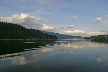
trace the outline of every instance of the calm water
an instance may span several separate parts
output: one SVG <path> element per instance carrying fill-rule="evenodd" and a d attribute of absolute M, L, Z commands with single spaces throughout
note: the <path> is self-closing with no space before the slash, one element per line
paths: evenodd
<path fill-rule="evenodd" d="M 101 43 L 97 43 L 89 41 L 81 40 L 64 40 L 51 42 L 39 41 L 17 41 L 13 40 L 15 41 L 0 41 L 0 72 L 108 72 L 108 44 Z"/>

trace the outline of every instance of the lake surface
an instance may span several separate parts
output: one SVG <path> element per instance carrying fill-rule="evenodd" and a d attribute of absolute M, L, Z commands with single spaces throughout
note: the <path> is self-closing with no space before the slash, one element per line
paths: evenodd
<path fill-rule="evenodd" d="M 26 41 L 20 40 L 22 41 L 10 40 L 1 40 L 0 43 L 0 72 L 108 72 L 108 44 L 102 43 L 98 43 L 85 40 L 62 40 L 50 42 L 51 41 Z"/>

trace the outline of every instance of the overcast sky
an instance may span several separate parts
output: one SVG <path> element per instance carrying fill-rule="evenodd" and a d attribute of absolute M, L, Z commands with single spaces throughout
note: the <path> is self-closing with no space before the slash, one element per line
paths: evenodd
<path fill-rule="evenodd" d="M 38 29 L 48 31 L 52 31 L 58 33 L 72 35 L 90 36 L 93 35 L 108 34 L 108 0 L 0 0 L 0 21 L 5 21 L 13 23 L 21 24 L 21 25 L 26 27 L 29 28 Z"/>

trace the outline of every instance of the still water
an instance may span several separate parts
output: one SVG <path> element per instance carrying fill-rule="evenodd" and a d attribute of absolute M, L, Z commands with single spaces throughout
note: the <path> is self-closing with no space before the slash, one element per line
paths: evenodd
<path fill-rule="evenodd" d="M 64 40 L 49 42 L 51 41 L 16 41 L 14 40 L 10 41 L 4 40 L 6 41 L 1 40 L 3 41 L 0 41 L 0 72 L 108 72 L 108 44 L 100 43 L 93 42 L 85 40 Z"/>

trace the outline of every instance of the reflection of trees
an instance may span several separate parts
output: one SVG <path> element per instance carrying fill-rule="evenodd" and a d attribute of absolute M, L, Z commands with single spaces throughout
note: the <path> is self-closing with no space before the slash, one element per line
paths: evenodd
<path fill-rule="evenodd" d="M 11 40 L 3 41 L 5 40 L 0 40 L 0 55 L 9 54 L 22 52 L 26 49 L 36 48 L 40 48 L 41 46 L 45 46 L 47 44 L 53 42 L 51 41 L 50 41 L 45 40 L 47 41 L 40 40 L 42 41 L 38 40 L 32 40 L 34 41 L 29 40 L 31 41 L 27 40 L 29 41 L 19 40 Z"/>
<path fill-rule="evenodd" d="M 0 59 L 4 59 L 5 57 L 5 59 L 10 57 L 19 56 L 22 54 L 20 53 L 15 53 L 13 54 L 12 54 L 0 55 Z"/>
<path fill-rule="evenodd" d="M 7 54 L 6 55 L 0 55 L 1 58 L 2 60 L 7 60 L 8 59 L 8 60 L 11 60 L 11 61 L 13 65 L 25 65 L 26 63 L 29 63 L 37 60 L 42 60 L 47 58 L 50 57 L 50 55 L 45 54 L 46 52 L 50 52 L 53 51 L 53 48 L 46 48 L 46 47 L 44 47 L 37 50 L 26 51 L 21 53 Z M 44 54 L 43 53 L 44 53 Z M 20 55 L 19 55 L 20 54 Z"/>

